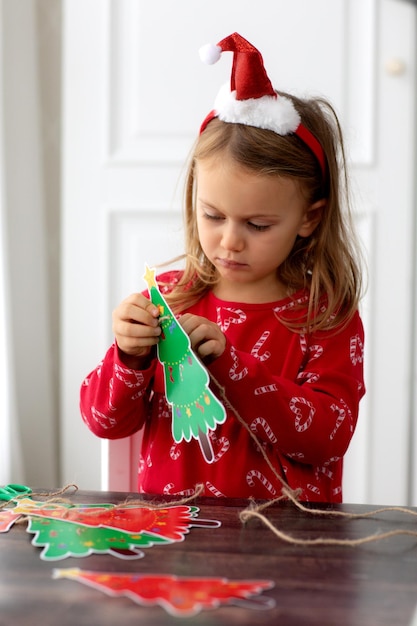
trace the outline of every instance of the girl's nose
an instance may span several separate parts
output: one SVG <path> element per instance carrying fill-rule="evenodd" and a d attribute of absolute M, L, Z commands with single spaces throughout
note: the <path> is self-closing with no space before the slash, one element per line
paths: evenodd
<path fill-rule="evenodd" d="M 226 223 L 223 228 L 221 244 L 224 249 L 229 250 L 239 251 L 243 248 L 244 244 L 244 240 L 240 229 L 237 225 L 230 223 Z"/>

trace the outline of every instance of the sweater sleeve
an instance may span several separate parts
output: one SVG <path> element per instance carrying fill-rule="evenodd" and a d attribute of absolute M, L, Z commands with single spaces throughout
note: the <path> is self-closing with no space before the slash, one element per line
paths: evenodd
<path fill-rule="evenodd" d="M 151 385 L 155 371 L 156 361 L 154 358 L 148 370 L 133 370 L 126 367 L 119 358 L 118 346 L 114 343 L 107 352 L 102 362 L 83 381 L 80 392 L 80 407 L 82 418 L 90 430 L 97 436 L 102 438 L 113 439 L 130 436 L 141 428 L 148 412 L 151 393 Z"/>
<path fill-rule="evenodd" d="M 291 367 L 277 375 L 268 369 L 268 365 L 252 355 L 238 350 L 228 343 L 225 352 L 209 366 L 210 373 L 223 386 L 228 403 L 233 407 L 233 413 L 245 422 L 260 440 L 271 444 L 278 452 L 301 463 L 317 465 L 323 465 L 341 458 L 346 452 L 356 425 L 359 408 L 359 401 L 365 391 L 363 377 L 363 353 L 364 337 L 362 323 L 357 313 L 347 327 L 338 332 L 318 333 L 308 340 L 300 334 L 300 352 L 304 355 L 295 368 L 293 362 Z M 291 354 L 287 359 L 291 363 Z"/>

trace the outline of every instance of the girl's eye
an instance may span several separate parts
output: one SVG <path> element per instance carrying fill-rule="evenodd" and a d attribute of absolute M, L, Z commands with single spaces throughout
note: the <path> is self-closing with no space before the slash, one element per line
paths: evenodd
<path fill-rule="evenodd" d="M 270 224 L 258 224 L 248 221 L 247 224 L 249 228 L 258 232 L 264 232 L 270 228 Z M 225 219 L 222 215 L 218 214 L 209 213 L 204 210 L 203 215 L 204 218 L 211 221 L 215 221 L 219 222 Z"/>
<path fill-rule="evenodd" d="M 248 225 L 253 229 L 259 232 L 265 231 L 269 229 L 270 227 L 270 225 L 261 225 L 250 222 L 248 222 Z"/>
<path fill-rule="evenodd" d="M 209 220 L 215 220 L 213 221 L 221 220 L 222 218 L 220 215 L 210 214 L 206 212 L 204 212 L 204 217 Z"/>

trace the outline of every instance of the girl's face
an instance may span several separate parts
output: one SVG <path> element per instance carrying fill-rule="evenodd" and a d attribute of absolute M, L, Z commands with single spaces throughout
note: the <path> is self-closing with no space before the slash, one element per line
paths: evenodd
<path fill-rule="evenodd" d="M 220 299 L 250 303 L 275 301 L 288 295 L 285 285 L 280 282 L 278 269 L 291 252 L 297 236 L 307 237 L 312 233 L 320 218 L 321 202 L 309 207 L 292 179 L 257 174 L 237 164 L 230 158 L 221 156 L 197 162 L 196 175 L 197 186 L 196 205 L 197 228 L 201 246 L 206 256 L 219 272 L 220 280 L 213 291 Z"/>

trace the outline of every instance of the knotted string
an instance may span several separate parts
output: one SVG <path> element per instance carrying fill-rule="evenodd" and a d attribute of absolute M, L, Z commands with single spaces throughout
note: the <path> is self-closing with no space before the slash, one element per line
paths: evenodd
<path fill-rule="evenodd" d="M 73 488 L 75 494 L 79 487 L 75 484 L 71 483 L 56 491 L 50 492 L 34 492 L 24 493 L 18 494 L 9 500 L 7 501 L 2 501 L 0 504 L 0 510 L 7 507 L 12 503 L 16 503 L 20 500 L 29 498 L 38 497 L 46 498 L 45 503 L 66 502 L 66 500 L 59 498 Z"/>
<path fill-rule="evenodd" d="M 158 502 L 156 501 L 152 502 L 144 500 L 136 499 L 126 499 L 124 503 L 115 506 L 122 507 L 130 507 L 134 506 L 143 507 L 151 509 L 160 509 L 169 507 L 180 506 L 190 503 L 203 494 L 204 490 L 204 485 L 201 483 L 197 483 L 192 494 L 188 496 L 182 498 L 178 500 Z"/>
<path fill-rule="evenodd" d="M 264 515 L 256 508 L 254 509 L 246 509 L 240 513 L 240 518 L 242 522 L 246 522 L 251 519 L 256 518 L 271 530 L 276 537 L 283 541 L 294 545 L 305 546 L 325 545 L 346 546 L 354 547 L 400 535 L 408 535 L 417 538 L 417 531 L 402 529 L 397 529 L 385 532 L 372 534 L 361 538 L 353 539 L 340 539 L 325 537 L 320 537 L 313 539 L 299 539 L 280 530 Z M 341 513 L 339 512 L 313 510 L 309 510 L 309 513 L 318 514 L 326 514 Z M 352 519 L 358 517 L 365 517 L 368 515 L 352 515 L 345 513 Z M 386 509 L 381 509 L 378 511 L 393 510 L 397 510 L 389 507 Z M 372 516 L 376 512 L 371 512 Z"/>
<path fill-rule="evenodd" d="M 371 517 L 389 511 L 400 512 L 417 517 L 417 511 L 402 507 L 383 507 L 364 513 L 357 514 L 333 510 L 314 509 L 306 507 L 296 498 L 294 490 L 283 487 L 281 496 L 272 500 L 258 505 L 253 500 L 246 509 L 240 512 L 239 517 L 243 524 L 255 518 L 262 522 L 277 538 L 287 543 L 302 546 L 329 545 L 348 546 L 354 547 L 400 535 L 417 537 L 417 531 L 402 529 L 396 529 L 382 533 L 377 533 L 357 539 L 339 539 L 323 537 L 312 539 L 299 539 L 280 530 L 261 512 L 284 499 L 288 499 L 302 512 L 314 516 L 342 517 L 352 519 Z M 193 494 L 178 500 L 167 502 L 151 502 L 135 499 L 126 499 L 124 503 L 107 505 L 109 509 L 118 508 L 129 508 L 133 506 L 154 509 L 159 509 L 187 504 L 200 496 L 204 490 L 204 485 L 198 483 Z M 44 503 L 49 507 L 55 503 L 57 509 L 72 503 L 68 499 L 60 498 L 71 489 L 78 490 L 78 486 L 74 484 L 69 484 L 54 492 L 32 492 L 30 496 L 45 498 Z M 84 510 L 82 514 L 101 515 L 102 511 L 91 509 Z M 22 494 L 13 499 L 13 503 L 29 496 L 29 494 Z M 21 516 L 20 523 L 25 522 L 28 516 Z M 10 502 L 5 502 L 0 505 L 0 509 L 4 508 Z M 66 515 L 69 510 L 62 515 L 63 520 Z"/>
<path fill-rule="evenodd" d="M 193 493 L 189 496 L 168 502 L 152 502 L 141 499 L 131 499 L 127 498 L 124 502 L 116 504 L 105 503 L 105 505 L 99 503 L 95 505 L 80 505 L 87 507 L 83 509 L 83 515 L 101 516 L 103 511 L 103 505 L 107 510 L 137 507 L 145 508 L 155 510 L 184 505 L 194 500 L 204 492 L 204 485 L 200 483 L 196 485 Z M 19 500 L 35 497 L 41 497 L 45 499 L 41 501 L 51 512 L 59 510 L 61 520 L 71 516 L 71 508 L 73 511 L 74 505 L 68 498 L 60 497 L 71 489 L 78 490 L 78 486 L 74 484 L 69 484 L 59 490 L 54 492 L 35 492 L 20 494 L 9 501 L 3 502 L 0 506 L 0 510 L 11 504 L 17 504 Z M 30 515 L 36 515 L 36 509 L 22 516 L 18 522 L 22 523 L 26 521 Z M 68 508 L 62 512 L 63 507 Z"/>

